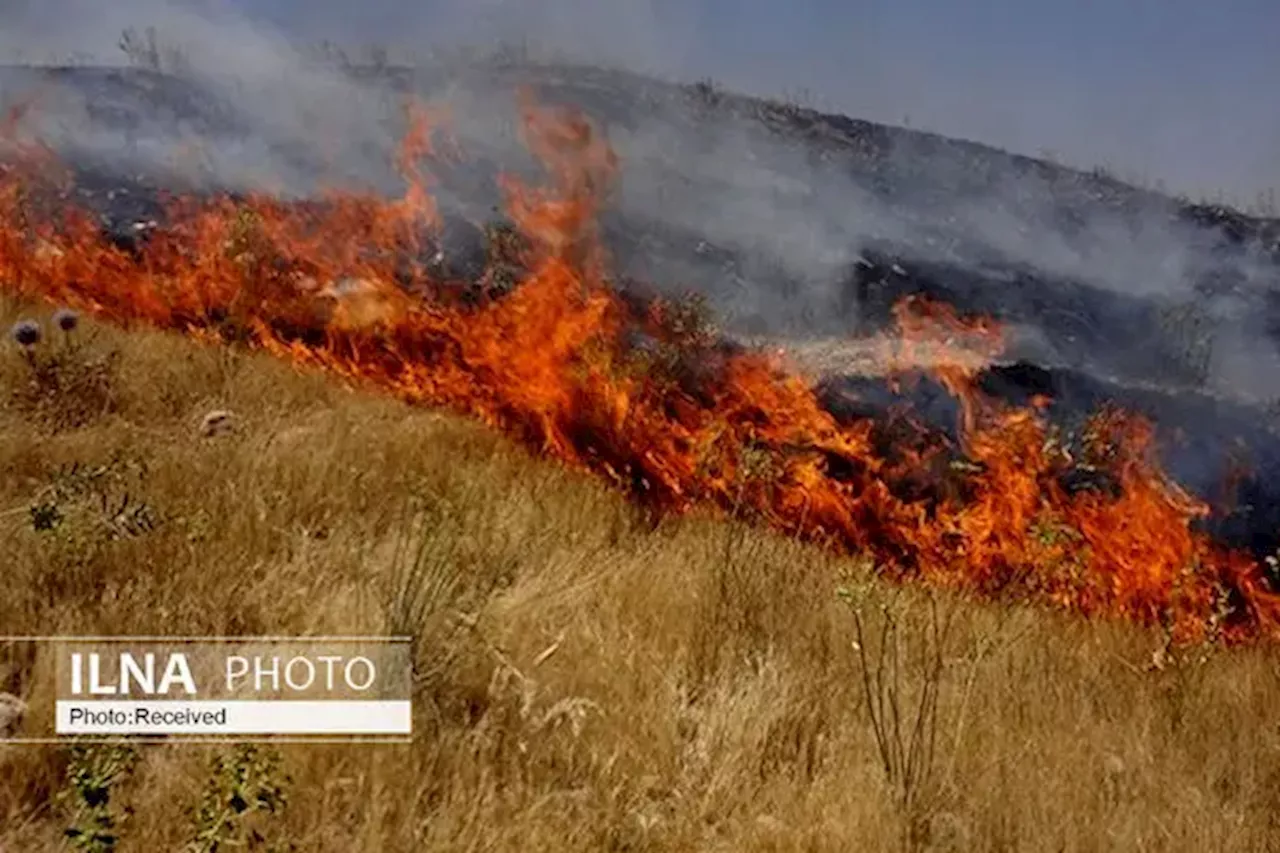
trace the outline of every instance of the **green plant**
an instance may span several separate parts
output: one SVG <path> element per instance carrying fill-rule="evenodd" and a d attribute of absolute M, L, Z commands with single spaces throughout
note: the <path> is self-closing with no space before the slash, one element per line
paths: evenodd
<path fill-rule="evenodd" d="M 137 537 L 153 531 L 160 522 L 160 516 L 149 503 L 130 493 L 129 486 L 140 487 L 147 476 L 146 464 L 132 463 L 121 457 L 115 457 L 105 464 L 90 466 L 75 463 L 58 469 L 49 485 L 42 488 L 27 509 L 33 531 L 43 533 L 58 530 L 71 518 L 78 518 L 88 522 L 84 530 L 109 541 Z"/>
<path fill-rule="evenodd" d="M 120 828 L 132 812 L 127 807 L 118 813 L 113 807 L 112 798 L 113 788 L 131 773 L 138 759 L 136 748 L 127 742 L 101 744 L 77 744 L 71 747 L 66 776 L 67 786 L 61 794 L 63 800 L 72 802 L 73 813 L 71 823 L 64 833 L 75 849 L 92 853 L 107 853 L 116 849 Z"/>
<path fill-rule="evenodd" d="M 210 778 L 196 812 L 196 827 L 190 849 L 204 853 L 213 853 L 233 848 L 275 852 L 295 849 L 291 841 L 269 840 L 265 827 L 264 817 L 279 814 L 287 804 L 286 789 L 291 779 L 281 771 L 281 759 L 276 751 L 254 744 L 238 744 L 230 751 L 217 754 L 213 759 Z"/>

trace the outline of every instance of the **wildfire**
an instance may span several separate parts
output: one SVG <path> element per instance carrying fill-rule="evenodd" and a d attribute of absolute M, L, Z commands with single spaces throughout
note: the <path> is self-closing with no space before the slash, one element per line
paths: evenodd
<path fill-rule="evenodd" d="M 958 448 L 907 418 L 841 423 L 823 406 L 812 387 L 774 355 L 733 348 L 674 322 L 671 304 L 636 305 L 608 284 L 608 260 L 595 233 L 596 216 L 617 173 L 617 159 L 604 137 L 578 112 L 546 108 L 525 95 L 520 102 L 527 144 L 549 173 L 544 187 L 503 177 L 508 212 L 525 240 L 524 277 L 508 295 L 472 305 L 456 297 L 459 283 L 433 280 L 421 259 L 438 219 L 421 163 L 433 154 L 433 114 L 416 110 L 398 162 L 409 189 L 401 199 L 337 192 L 311 202 L 286 202 L 266 196 L 173 199 L 165 223 L 132 254 L 107 240 L 87 213 L 41 200 L 58 197 L 47 151 L 27 145 L 16 149 L 16 166 L 0 174 L 0 283 L 14 295 L 68 304 L 116 323 L 143 322 L 225 342 L 242 342 L 424 404 L 442 405 L 471 414 L 568 464 L 592 469 L 657 509 L 676 513 L 704 503 L 747 513 L 785 533 L 874 556 L 887 571 L 992 594 L 1015 594 L 1077 610 L 1166 624 L 1180 640 L 1219 636 L 1234 641 L 1280 635 L 1280 601 L 1252 558 L 1220 548 L 1190 526 L 1207 509 L 1167 479 L 1153 459 L 1151 426 L 1116 411 L 1096 416 L 1083 450 L 1115 488 L 1071 490 L 1062 478 L 1079 464 L 1034 409 L 1007 409 L 978 393 L 974 377 L 1001 349 L 1001 328 L 992 320 L 963 318 L 949 307 L 912 299 L 897 306 L 898 331 L 885 362 L 903 373 L 929 348 L 928 370 L 961 404 Z"/>

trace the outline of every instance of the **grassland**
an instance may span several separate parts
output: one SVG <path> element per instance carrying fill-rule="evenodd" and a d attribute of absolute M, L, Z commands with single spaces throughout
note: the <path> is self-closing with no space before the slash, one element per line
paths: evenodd
<path fill-rule="evenodd" d="M 91 849 L 186 850 L 227 790 L 227 761 L 241 760 L 241 781 L 274 810 L 250 808 L 206 836 L 249 839 L 247 849 L 350 850 L 1053 850 L 1280 850 L 1280 654 L 1268 649 L 1163 651 L 1162 637 L 1125 626 L 881 584 L 866 563 L 833 557 L 722 518 L 652 520 L 589 478 L 536 459 L 481 426 L 302 375 L 265 356 L 198 344 L 173 335 L 81 325 L 57 367 L 38 372 L 10 340 L 0 348 L 0 625 L 5 633 L 355 633 L 412 630 L 420 639 L 413 745 L 284 745 L 255 757 L 212 746 L 147 745 L 121 773 L 101 771 L 105 753 L 75 755 L 63 746 L 0 746 L 0 851 L 56 851 L 72 843 L 63 832 L 84 822 L 84 796 L 67 771 L 96 766 L 109 786 L 118 843 Z M 46 659 L 0 659 L 0 687 L 28 701 L 27 731 L 48 725 L 51 696 L 29 690 Z M 880 699 L 898 703 L 903 724 L 898 736 L 872 720 Z M 901 644 L 877 688 L 878 646 L 885 635 Z M 4 328 L 20 317 L 48 317 L 48 310 L 0 304 Z M 909 773 L 893 760 L 928 741 Z M 223 429 L 201 430 L 206 414 L 230 412 Z M 48 354 L 69 345 L 46 332 Z"/>

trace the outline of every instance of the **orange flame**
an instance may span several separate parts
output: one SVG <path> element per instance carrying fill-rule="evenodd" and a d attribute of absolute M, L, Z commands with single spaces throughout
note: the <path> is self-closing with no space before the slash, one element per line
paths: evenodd
<path fill-rule="evenodd" d="M 638 311 L 611 289 L 594 222 L 617 173 L 617 157 L 602 135 L 578 112 L 546 108 L 524 92 L 520 102 L 527 144 L 549 172 L 546 186 L 533 187 L 509 175 L 500 179 L 511 217 L 534 248 L 527 276 L 509 296 L 475 308 L 458 305 L 416 262 L 426 230 L 439 221 L 420 162 L 433 153 L 432 113 L 416 109 L 398 162 L 409 189 L 401 200 L 334 192 L 317 202 L 282 202 L 268 196 L 174 200 L 164 225 L 136 259 L 103 239 L 91 217 L 66 207 L 32 219 L 41 171 L 17 168 L 0 175 L 0 282 L 15 295 L 74 305 L 112 322 L 142 322 L 225 341 L 244 341 L 302 365 L 316 366 L 418 403 L 443 405 L 474 415 L 569 464 L 595 470 L 657 508 L 678 513 L 701 503 L 748 511 L 783 532 L 874 556 L 886 570 L 979 591 L 1023 596 L 1076 610 L 1169 625 L 1178 639 L 1195 640 L 1217 632 L 1231 641 L 1280 636 L 1280 601 L 1253 560 L 1218 547 L 1190 526 L 1207 509 L 1167 480 L 1151 456 L 1151 425 L 1114 411 L 1094 418 L 1088 460 L 1115 480 L 1118 497 L 1097 491 L 1069 494 L 1058 478 L 1073 463 L 1035 409 L 1005 409 L 977 392 L 973 379 L 1001 348 L 1001 328 L 992 320 L 962 318 L 951 308 L 914 298 L 896 306 L 898 334 L 886 363 L 901 369 L 931 347 L 931 372 L 961 403 L 962 472 L 948 461 L 949 448 L 909 422 L 839 424 L 807 383 L 767 353 L 731 351 L 672 331 L 659 310 Z M 653 336 L 659 354 L 648 358 L 628 341 L 638 332 Z M 1222 626 L 1213 620 L 1223 602 L 1234 610 Z"/>

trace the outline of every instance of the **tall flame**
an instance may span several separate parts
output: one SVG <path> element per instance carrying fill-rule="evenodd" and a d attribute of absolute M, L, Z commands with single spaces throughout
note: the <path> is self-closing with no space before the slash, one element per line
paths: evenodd
<path fill-rule="evenodd" d="M 420 162 L 433 154 L 433 113 L 416 108 L 398 162 L 408 188 L 402 199 L 334 192 L 317 201 L 287 202 L 265 196 L 172 199 L 165 223 L 136 255 L 111 244 L 85 212 L 43 204 L 49 154 L 37 146 L 20 146 L 0 180 L 0 284 L 13 295 L 75 305 L 110 322 L 144 322 L 225 342 L 242 341 L 302 365 L 319 367 L 417 403 L 448 406 L 482 419 L 563 462 L 596 471 L 657 509 L 679 513 L 702 503 L 751 514 L 782 532 L 874 556 L 887 571 L 992 594 L 1014 594 L 1076 610 L 1168 625 L 1179 639 L 1195 640 L 1220 631 L 1229 641 L 1280 635 L 1280 600 L 1250 557 L 1220 548 L 1190 526 L 1207 509 L 1168 480 L 1153 459 L 1151 425 L 1118 411 L 1098 414 L 1090 428 L 1089 460 L 1110 474 L 1117 490 L 1068 492 L 1059 476 L 1074 463 L 1035 409 L 1007 409 L 979 393 L 974 377 L 1003 345 L 999 324 L 918 299 L 901 302 L 886 365 L 904 374 L 927 347 L 930 373 L 961 402 L 960 447 L 952 449 L 909 421 L 839 423 L 811 388 L 776 355 L 728 348 L 673 331 L 662 302 L 638 308 L 608 285 L 608 263 L 595 230 L 596 216 L 617 175 L 617 158 L 605 139 L 579 112 L 545 107 L 525 92 L 520 101 L 526 143 L 549 173 L 544 187 L 502 177 L 508 212 L 531 247 L 527 275 L 507 297 L 475 306 L 460 305 L 420 262 L 425 237 L 439 221 Z M 957 448 L 969 460 L 958 474 L 947 456 Z M 638 334 L 656 342 L 660 357 L 633 343 Z"/>

